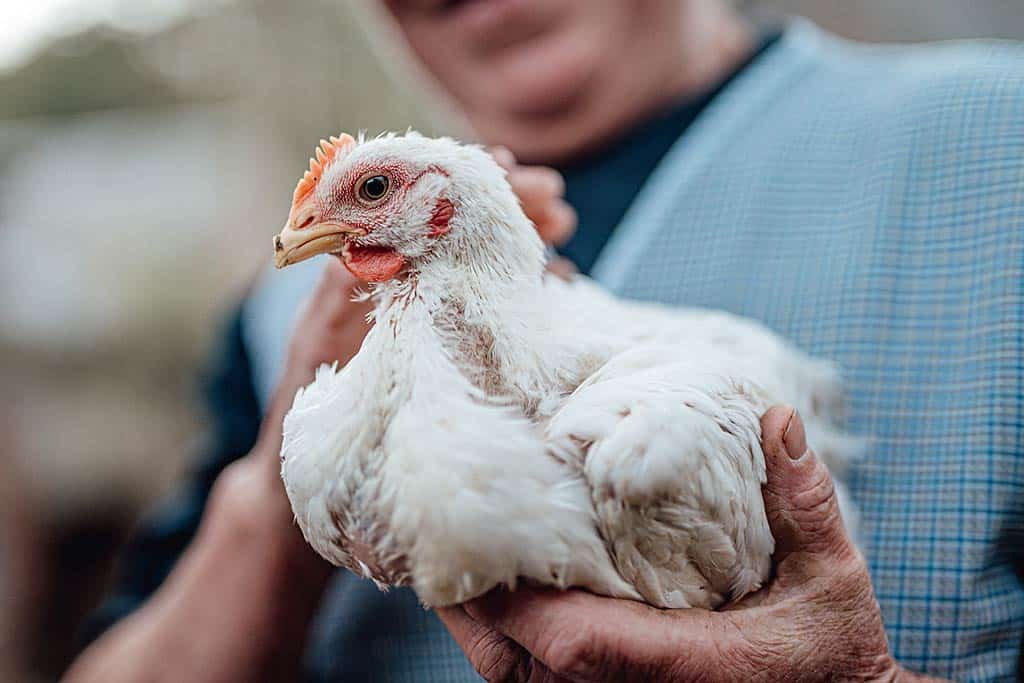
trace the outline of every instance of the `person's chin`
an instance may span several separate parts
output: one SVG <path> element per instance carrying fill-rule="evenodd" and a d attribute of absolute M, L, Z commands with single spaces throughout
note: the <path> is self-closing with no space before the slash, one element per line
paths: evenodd
<path fill-rule="evenodd" d="M 545 36 L 507 50 L 493 57 L 486 74 L 488 87 L 493 89 L 492 95 L 495 101 L 502 102 L 506 111 L 525 116 L 543 116 L 565 109 L 585 90 L 599 68 L 600 51 L 575 36 Z"/>

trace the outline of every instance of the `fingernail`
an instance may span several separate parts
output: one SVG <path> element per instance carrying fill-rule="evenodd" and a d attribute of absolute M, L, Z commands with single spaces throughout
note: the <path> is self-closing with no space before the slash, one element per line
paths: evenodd
<path fill-rule="evenodd" d="M 795 408 L 790 417 L 783 435 L 783 443 L 788 456 L 793 460 L 799 460 L 807 451 L 806 433 L 801 419 Z"/>

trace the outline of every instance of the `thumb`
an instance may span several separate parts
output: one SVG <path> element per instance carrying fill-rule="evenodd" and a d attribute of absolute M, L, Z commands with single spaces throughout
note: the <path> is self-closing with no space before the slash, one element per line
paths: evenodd
<path fill-rule="evenodd" d="M 775 406 L 762 417 L 762 444 L 767 470 L 767 480 L 763 488 L 767 517 L 776 542 L 774 558 L 776 565 L 794 553 L 802 553 L 825 561 L 848 557 L 856 552 L 844 528 L 832 479 L 825 465 L 808 446 L 803 423 L 798 413 L 791 407 Z"/>

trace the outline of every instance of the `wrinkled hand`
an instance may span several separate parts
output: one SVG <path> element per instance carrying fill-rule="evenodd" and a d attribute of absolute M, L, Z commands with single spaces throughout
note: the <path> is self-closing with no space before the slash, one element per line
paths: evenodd
<path fill-rule="evenodd" d="M 775 574 L 766 587 L 717 612 L 698 610 L 662 611 L 639 603 L 596 596 L 587 592 L 524 588 L 514 592 L 496 591 L 461 606 L 439 610 L 440 616 L 477 670 L 488 680 L 569 680 L 580 681 L 629 680 L 893 680 L 905 675 L 890 655 L 881 617 L 865 563 L 843 527 L 831 479 L 823 463 L 807 448 L 802 421 L 790 408 L 775 407 L 762 418 L 763 447 L 769 475 L 763 491 L 771 528 L 776 540 Z"/>

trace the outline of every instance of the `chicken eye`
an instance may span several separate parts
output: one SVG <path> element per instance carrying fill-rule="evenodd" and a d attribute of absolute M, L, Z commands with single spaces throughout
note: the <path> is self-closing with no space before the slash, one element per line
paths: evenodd
<path fill-rule="evenodd" d="M 387 177 L 383 175 L 375 175 L 367 178 L 362 182 L 358 190 L 360 198 L 366 201 L 373 202 L 382 199 L 386 194 L 389 188 L 389 181 Z"/>

